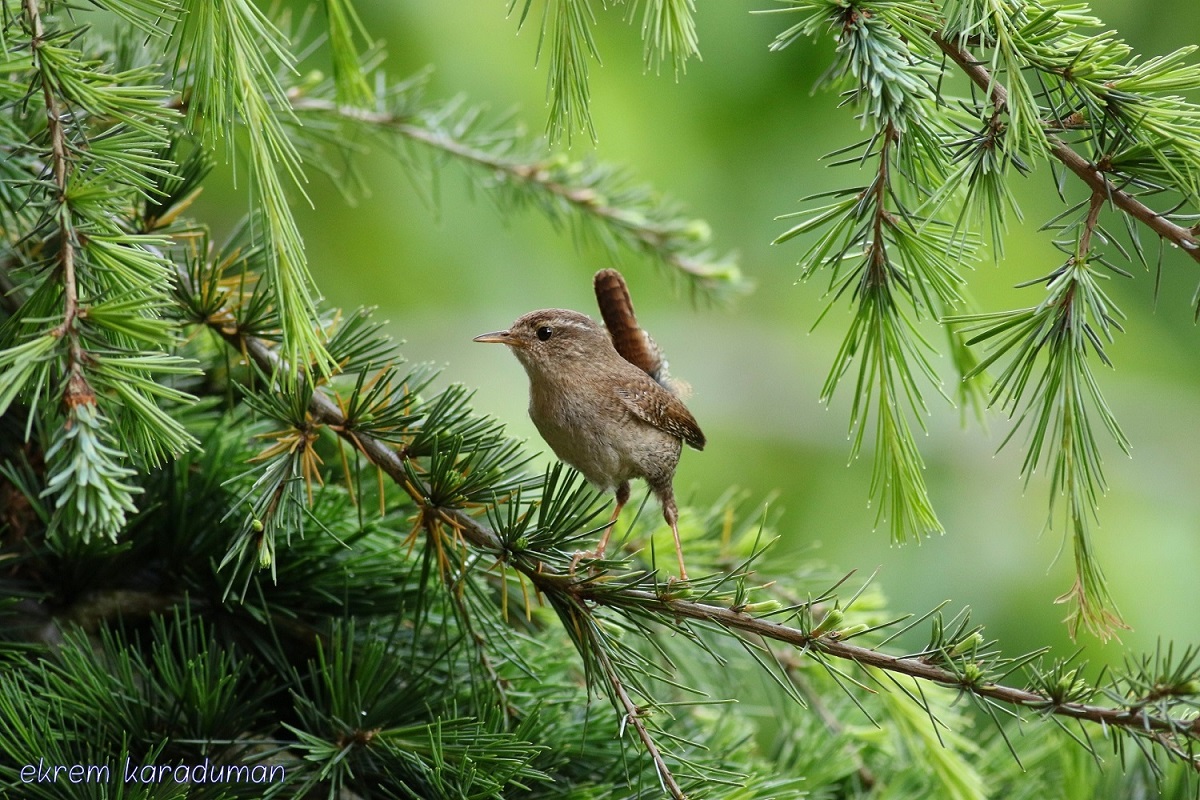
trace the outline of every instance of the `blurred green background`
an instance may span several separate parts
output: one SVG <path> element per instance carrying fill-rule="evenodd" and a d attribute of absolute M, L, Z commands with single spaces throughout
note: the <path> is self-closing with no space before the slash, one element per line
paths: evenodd
<path fill-rule="evenodd" d="M 832 40 L 803 41 L 778 54 L 766 47 L 794 16 L 750 13 L 778 3 L 697 0 L 702 61 L 692 61 L 681 78 L 645 71 L 637 25 L 626 22 L 624 6 L 597 11 L 602 65 L 591 66 L 598 157 L 622 164 L 711 224 L 719 251 L 734 251 L 758 290 L 726 309 L 694 308 L 653 265 L 631 257 L 622 263 L 641 320 L 668 353 L 673 373 L 693 384 L 690 406 L 708 436 L 708 449 L 684 454 L 675 485 L 683 501 L 706 506 L 731 484 L 746 488 L 757 503 L 776 492 L 781 540 L 771 554 L 773 571 L 814 559 L 868 575 L 874 568 L 895 612 L 923 612 L 945 599 L 970 607 L 1010 654 L 1051 643 L 1062 656 L 1072 648 L 1053 599 L 1071 584 L 1071 554 L 1059 524 L 1046 528 L 1047 487 L 1039 474 L 1026 489 L 1019 479 L 1021 441 L 995 454 L 1010 424 L 995 413 L 985 431 L 929 391 L 928 435 L 922 441 L 930 490 L 947 534 L 921 543 L 895 547 L 867 504 L 871 451 L 847 467 L 849 382 L 826 409 L 816 399 L 848 317 L 842 304 L 810 333 L 823 302 L 824 283 L 795 284 L 805 243 L 769 244 L 786 226 L 774 217 L 799 209 L 805 195 L 862 181 L 852 168 L 826 169 L 818 158 L 861 137 L 858 123 L 833 92 L 812 90 L 832 51 Z M 443 364 L 443 380 L 477 388 L 475 407 L 508 423 L 511 431 L 546 453 L 526 414 L 527 380 L 516 360 L 498 349 L 471 344 L 472 335 L 506 326 L 524 311 L 556 305 L 595 313 L 589 276 L 611 262 L 600 250 L 582 250 L 533 212 L 503 216 L 450 165 L 432 206 L 388 153 L 364 156 L 371 194 L 350 205 L 317 177 L 310 189 L 315 211 L 296 203 L 316 283 L 334 306 L 377 305 L 410 361 Z M 1115 597 L 1132 631 L 1106 646 L 1082 636 L 1092 661 L 1120 659 L 1124 647 L 1151 651 L 1160 637 L 1183 644 L 1200 641 L 1195 585 L 1200 559 L 1200 373 L 1190 302 L 1200 271 L 1189 258 L 1168 253 L 1156 301 L 1153 275 L 1136 266 L 1134 280 L 1113 280 L 1110 291 L 1128 316 L 1126 331 L 1111 348 L 1116 370 L 1099 369 L 1103 389 L 1133 445 L 1132 459 L 1105 441 L 1108 492 L 1094 536 Z M 371 35 L 386 42 L 388 74 L 396 80 L 433 64 L 429 97 L 464 95 L 499 115 L 513 110 L 534 134 L 545 126 L 545 68 L 535 68 L 540 3 L 522 32 L 503 0 L 356 2 Z M 1005 260 L 975 264 L 970 289 L 986 311 L 1032 305 L 1042 299 L 1038 288 L 1011 288 L 1055 268 L 1063 258 L 1036 228 L 1059 210 L 1049 170 L 1042 166 L 1018 186 L 1026 221 L 1012 220 Z M 1200 26 L 1200 7 L 1192 0 L 1149 2 L 1096 0 L 1093 10 L 1146 57 L 1192 43 Z M 219 229 L 245 210 L 247 186 L 232 186 L 229 167 L 197 209 Z M 568 152 L 580 158 L 594 149 L 586 136 L 576 136 Z"/>

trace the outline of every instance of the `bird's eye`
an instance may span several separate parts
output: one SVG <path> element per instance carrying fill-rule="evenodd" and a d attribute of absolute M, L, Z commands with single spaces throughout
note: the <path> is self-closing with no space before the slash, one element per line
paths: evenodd
<path fill-rule="evenodd" d="M 541 341 L 545 341 L 552 337 L 553 330 L 548 326 L 541 326 L 536 331 L 537 338 Z"/>

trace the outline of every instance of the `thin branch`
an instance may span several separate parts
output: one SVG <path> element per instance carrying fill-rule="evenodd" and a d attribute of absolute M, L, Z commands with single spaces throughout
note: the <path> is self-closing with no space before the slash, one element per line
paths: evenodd
<path fill-rule="evenodd" d="M 635 704 L 629 695 L 603 644 L 593 626 L 585 626 L 591 640 L 596 660 L 625 711 L 624 720 L 633 726 L 647 752 L 655 765 L 657 773 L 665 789 L 677 800 L 685 800 L 686 796 L 676 781 L 643 721 L 644 711 Z"/>
<path fill-rule="evenodd" d="M 890 150 L 897 137 L 893 123 L 889 120 L 882 134 L 883 140 L 880 147 L 878 168 L 873 188 L 874 202 L 873 238 L 864 281 L 877 285 L 884 283 L 887 277 L 887 257 L 884 239 L 884 222 L 890 222 L 886 201 L 889 185 L 889 166 Z"/>
<path fill-rule="evenodd" d="M 631 218 L 624 209 L 607 203 L 603 195 L 588 187 L 573 187 L 553 179 L 552 172 L 545 164 L 500 156 L 470 145 L 438 131 L 411 123 L 411 116 L 338 104 L 331 100 L 312 97 L 299 96 L 291 98 L 291 108 L 295 113 L 316 112 L 335 115 L 343 119 L 388 129 L 409 139 L 504 176 L 509 181 L 537 188 L 568 203 L 578 211 L 630 232 L 641 245 L 658 253 L 663 262 L 709 287 L 719 281 L 711 265 L 704 260 L 675 252 L 663 252 L 663 248 L 671 235 L 670 231 L 647 220 Z"/>
<path fill-rule="evenodd" d="M 1076 259 L 1086 259 L 1091 247 L 1091 240 L 1099 219 L 1099 214 L 1107 198 L 1106 194 L 1100 191 L 1094 190 L 1090 200 L 1089 210 L 1080 235 Z"/>
<path fill-rule="evenodd" d="M 1192 230 L 1172 222 L 1139 201 L 1135 196 L 1120 188 L 1106 177 L 1103 171 L 1083 157 L 1055 134 L 1047 132 L 1046 139 L 1050 153 L 1087 184 L 1095 192 L 1103 195 L 1119 208 L 1137 219 L 1163 238 L 1176 245 L 1194 260 L 1200 263 L 1200 240 Z M 955 62 L 974 83 L 989 95 L 996 110 L 1007 108 L 1007 89 L 992 76 L 984 64 L 980 62 L 960 44 L 935 31 L 930 35 L 939 48 Z"/>
<path fill-rule="evenodd" d="M 577 602 L 617 608 L 635 607 L 661 615 L 665 619 L 687 619 L 709 623 L 728 630 L 752 634 L 839 659 L 947 686 L 979 697 L 1048 714 L 1120 728 L 1140 736 L 1172 735 L 1200 742 L 1200 721 L 1151 714 L 1144 707 L 1118 708 L 1075 702 L 1056 702 L 1045 694 L 995 683 L 978 681 L 919 657 L 896 656 L 839 640 L 838 630 L 814 636 L 802 630 L 728 608 L 664 596 L 659 593 L 631 587 L 616 590 L 610 584 L 575 578 L 541 562 L 533 566 L 516 561 L 512 564 L 544 592 L 569 592 Z M 336 427 L 346 421 L 335 402 L 320 392 L 313 392 L 309 407 L 315 421 L 327 424 L 358 447 L 424 509 L 429 505 L 424 487 L 413 484 L 404 468 L 405 456 L 387 444 L 359 432 L 352 436 Z M 426 509 L 457 529 L 468 543 L 495 554 L 506 552 L 503 543 L 492 530 L 461 510 L 445 508 Z M 230 328 L 211 325 L 235 350 L 248 354 L 268 374 L 282 367 L 278 356 L 264 340 L 240 334 Z M 1189 757 L 1190 766 L 1200 773 L 1200 756 Z M 180 278 L 187 286 L 188 276 L 181 269 Z"/>
<path fill-rule="evenodd" d="M 76 325 L 79 312 L 75 260 L 75 243 L 68 209 L 62 207 L 57 214 L 59 241 L 58 259 L 61 267 L 64 296 L 63 322 L 54 330 L 57 337 L 66 336 L 68 341 L 67 368 L 69 375 L 65 391 L 65 401 L 69 408 L 84 403 L 94 403 L 95 396 L 83 373 L 84 353 Z M 32 33 L 31 47 L 39 72 L 45 106 L 51 150 L 51 161 L 57 193 L 55 203 L 65 207 L 69 160 L 67 138 L 58 103 L 52 91 L 51 82 L 39 54 L 45 42 L 45 33 L 38 0 L 24 0 L 24 10 Z"/>

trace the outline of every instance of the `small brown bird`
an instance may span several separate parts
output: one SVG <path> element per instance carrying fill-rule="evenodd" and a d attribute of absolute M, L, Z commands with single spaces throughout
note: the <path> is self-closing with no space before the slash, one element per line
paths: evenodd
<path fill-rule="evenodd" d="M 608 269 L 595 274 L 594 287 L 606 329 L 584 314 L 564 309 L 543 309 L 520 316 L 509 329 L 477 336 L 473 341 L 508 345 L 527 372 L 530 382 L 529 416 L 558 458 L 580 471 L 594 486 L 616 493 L 616 507 L 594 555 L 602 558 L 614 523 L 630 495 L 630 479 L 644 478 L 662 505 L 663 515 L 673 532 L 681 579 L 687 578 L 679 536 L 672 482 L 683 442 L 701 451 L 706 441 L 696 421 L 677 395 L 679 386 L 667 376 L 667 364 L 650 336 L 637 325 L 627 287 L 619 271 Z"/>

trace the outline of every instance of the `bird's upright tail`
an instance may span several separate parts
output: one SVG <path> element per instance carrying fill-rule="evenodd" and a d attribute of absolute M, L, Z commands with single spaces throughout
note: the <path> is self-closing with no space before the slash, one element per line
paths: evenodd
<path fill-rule="evenodd" d="M 677 395 L 686 394 L 688 386 L 673 379 L 668 374 L 668 362 L 651 336 L 638 325 L 627 286 L 622 274 L 614 269 L 605 269 L 597 272 L 594 277 L 594 288 L 600 312 L 615 349 L 623 358 L 644 371 L 662 386 Z"/>

